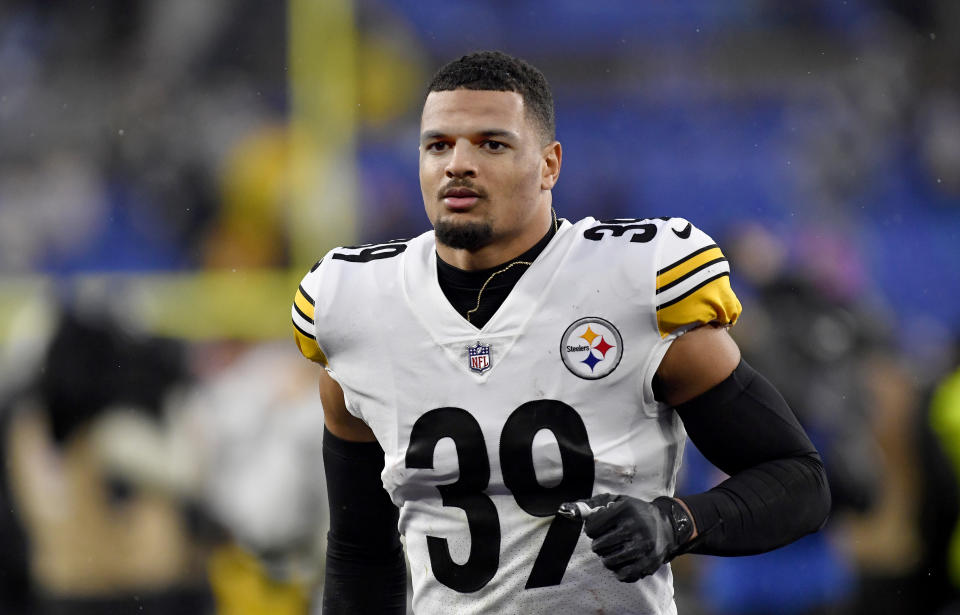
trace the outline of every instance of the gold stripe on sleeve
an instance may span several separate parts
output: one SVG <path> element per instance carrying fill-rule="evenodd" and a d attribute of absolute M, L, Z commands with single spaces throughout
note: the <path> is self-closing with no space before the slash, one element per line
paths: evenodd
<path fill-rule="evenodd" d="M 325 365 L 327 364 L 327 358 L 313 336 L 301 330 L 294 323 L 294 335 L 297 346 L 302 354 L 309 360 Z"/>
<path fill-rule="evenodd" d="M 728 273 L 724 272 L 700 285 L 684 295 L 668 303 L 657 307 L 657 317 L 660 334 L 665 337 L 680 327 L 698 323 L 718 323 L 724 325 L 733 325 L 739 316 L 742 307 L 730 285 Z"/>
<path fill-rule="evenodd" d="M 297 290 L 294 303 L 304 317 L 313 323 L 314 317 L 314 303 L 306 295 L 301 287 Z"/>
<path fill-rule="evenodd" d="M 712 245 L 696 251 L 673 264 L 657 272 L 657 277 L 656 284 L 658 292 L 679 279 L 692 272 L 699 267 L 709 262 L 725 258 L 720 250 L 716 245 Z"/>

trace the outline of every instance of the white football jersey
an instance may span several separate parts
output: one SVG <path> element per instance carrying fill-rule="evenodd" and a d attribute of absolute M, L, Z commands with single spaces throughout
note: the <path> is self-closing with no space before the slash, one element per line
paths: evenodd
<path fill-rule="evenodd" d="M 585 219 L 573 224 L 566 221 L 481 330 L 456 313 L 438 285 L 434 232 L 407 241 L 332 250 L 304 278 L 292 307 L 296 339 L 304 355 L 323 364 L 343 390 L 348 410 L 369 425 L 385 452 L 384 487 L 397 507 L 413 580 L 413 606 L 418 614 L 447 613 L 576 614 L 589 613 L 675 613 L 670 566 L 635 583 L 620 583 L 591 550 L 581 524 L 555 515 L 559 503 L 606 492 L 646 499 L 672 494 L 686 436 L 676 413 L 654 399 L 650 383 L 669 344 L 684 331 L 705 322 L 733 324 L 741 307 L 729 284 L 729 264 L 711 239 L 684 219 Z"/>

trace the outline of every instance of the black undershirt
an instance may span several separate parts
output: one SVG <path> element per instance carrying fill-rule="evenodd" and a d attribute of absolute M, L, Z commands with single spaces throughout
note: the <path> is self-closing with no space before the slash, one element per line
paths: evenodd
<path fill-rule="evenodd" d="M 529 266 L 521 263 L 532 263 L 556 234 L 557 224 L 551 224 L 550 229 L 534 246 L 522 254 L 509 261 L 488 269 L 471 271 L 460 269 L 443 261 L 438 254 L 437 263 L 437 270 L 439 286 L 448 300 L 457 312 L 480 330 L 497 311 Z M 478 304 L 478 295 L 480 300 L 478 309 L 470 314 Z M 489 283 L 483 288 L 489 278 Z"/>

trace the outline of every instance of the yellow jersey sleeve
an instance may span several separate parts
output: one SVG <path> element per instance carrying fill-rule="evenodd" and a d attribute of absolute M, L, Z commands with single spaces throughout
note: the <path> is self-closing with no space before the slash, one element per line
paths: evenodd
<path fill-rule="evenodd" d="M 304 278 L 296 291 L 291 309 L 293 330 L 295 342 L 299 350 L 306 358 L 323 365 L 327 365 L 327 359 L 316 339 L 315 332 L 315 294 L 310 289 L 315 288 L 317 281 L 317 273 L 320 263 L 318 262 Z"/>
<path fill-rule="evenodd" d="M 663 338 L 677 330 L 700 324 L 734 325 L 741 311 L 741 305 L 731 287 L 729 263 L 720 249 L 707 234 L 697 229 L 689 222 L 681 218 L 674 218 L 667 221 L 656 274 L 656 294 L 655 298 L 658 328 Z"/>

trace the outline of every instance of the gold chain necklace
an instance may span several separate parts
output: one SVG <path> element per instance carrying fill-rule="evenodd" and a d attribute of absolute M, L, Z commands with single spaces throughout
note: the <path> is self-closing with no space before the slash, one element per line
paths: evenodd
<path fill-rule="evenodd" d="M 484 283 L 478 293 L 477 301 L 475 307 L 467 312 L 466 315 L 468 322 L 471 322 L 471 315 L 479 309 L 482 295 L 489 282 L 496 276 L 505 272 L 515 265 L 525 265 L 529 266 L 533 263 L 525 261 L 513 261 L 505 267 L 491 274 Z"/>
<path fill-rule="evenodd" d="M 481 298 L 483 293 L 487 286 L 494 277 L 509 270 L 509 269 L 515 265 L 525 265 L 530 266 L 533 262 L 523 261 L 515 261 L 510 263 L 501 269 L 493 273 L 488 277 L 479 290 L 475 307 L 467 312 L 466 315 L 468 322 L 471 322 L 471 316 L 480 309 Z M 554 228 L 555 233 L 558 229 L 558 221 L 555 209 L 551 208 Z"/>

